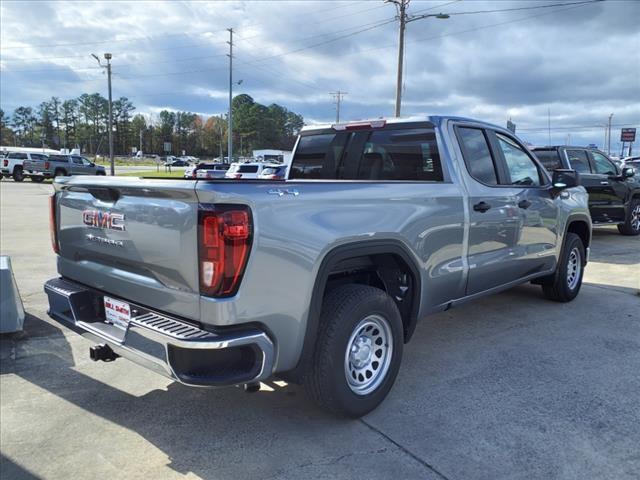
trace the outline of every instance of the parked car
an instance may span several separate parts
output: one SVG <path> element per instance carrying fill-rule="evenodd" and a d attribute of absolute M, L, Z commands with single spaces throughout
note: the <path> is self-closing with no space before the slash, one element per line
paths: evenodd
<path fill-rule="evenodd" d="M 38 159 L 33 159 L 24 163 L 24 175 L 30 177 L 34 181 L 41 181 L 46 178 L 52 178 L 60 176 L 83 175 L 107 175 L 104 167 L 96 164 L 87 158 L 79 155 L 67 155 L 57 154 Z"/>
<path fill-rule="evenodd" d="M 620 233 L 626 235 L 640 235 L 640 180 L 635 175 L 635 170 L 629 166 L 619 167 L 604 153 L 595 149 L 581 147 L 561 146 L 533 148 L 534 153 L 549 171 L 556 169 L 573 169 L 580 173 L 580 182 L 586 189 L 589 194 L 589 206 L 593 224 L 616 224 Z"/>
<path fill-rule="evenodd" d="M 166 163 L 169 165 L 175 167 L 183 167 L 191 165 L 186 161 L 181 159 L 177 159 Z"/>
<path fill-rule="evenodd" d="M 288 166 L 286 165 L 271 165 L 263 168 L 258 178 L 265 180 L 285 180 L 287 176 Z"/>
<path fill-rule="evenodd" d="M 10 152 L 2 160 L 2 164 L 1 171 L 2 177 L 12 177 L 15 182 L 22 182 L 27 174 L 25 176 L 24 163 L 30 161 L 44 161 L 48 158 L 47 154 L 19 152 Z M 44 177 L 35 176 L 31 176 L 31 180 L 35 182 L 40 182 L 44 180 Z"/>
<path fill-rule="evenodd" d="M 622 160 L 623 164 L 623 166 L 627 166 L 634 167 L 637 173 L 640 172 L 640 156 L 631 156 L 627 157 Z"/>
<path fill-rule="evenodd" d="M 551 177 L 517 137 L 506 129 L 474 120 L 450 117 L 426 117 L 419 120 L 398 119 L 304 128 L 299 136 L 287 182 L 179 182 L 112 177 L 101 180 L 89 177 L 57 179 L 51 202 L 51 229 L 59 276 L 45 283 L 51 318 L 96 342 L 89 352 L 94 360 L 115 360 L 121 355 L 189 386 L 247 385 L 250 390 L 272 376 L 303 383 L 316 402 L 328 411 L 356 418 L 374 409 L 390 391 L 400 367 L 404 344 L 411 339 L 419 318 L 530 281 L 540 284 L 547 298 L 563 303 L 578 296 L 591 242 L 591 225 L 585 188 L 578 186 L 576 171 L 556 170 Z M 320 182 L 308 179 L 319 171 Z"/>
<path fill-rule="evenodd" d="M 226 178 L 237 179 L 258 179 L 263 169 L 267 167 L 273 166 L 270 164 L 259 162 L 247 162 L 245 163 L 232 163 L 226 174 Z"/>
<path fill-rule="evenodd" d="M 194 172 L 197 179 L 220 179 L 225 178 L 225 174 L 229 169 L 230 166 L 228 164 L 216 163 L 210 163 L 206 164 L 199 164 L 197 168 Z"/>

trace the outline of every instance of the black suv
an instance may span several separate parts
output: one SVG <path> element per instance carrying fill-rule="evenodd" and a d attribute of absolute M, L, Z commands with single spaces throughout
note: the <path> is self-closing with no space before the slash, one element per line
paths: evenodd
<path fill-rule="evenodd" d="M 533 149 L 534 153 L 549 172 L 558 169 L 573 169 L 580 173 L 580 184 L 585 187 L 589 195 L 589 207 L 593 224 L 617 224 L 619 232 L 625 235 L 640 235 L 640 181 L 635 176 L 635 170 L 630 167 L 620 169 L 603 152 L 593 149 L 582 147 L 560 146 L 538 147 Z"/>

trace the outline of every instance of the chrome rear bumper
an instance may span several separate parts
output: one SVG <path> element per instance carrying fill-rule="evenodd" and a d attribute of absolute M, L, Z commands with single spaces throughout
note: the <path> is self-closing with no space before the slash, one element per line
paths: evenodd
<path fill-rule="evenodd" d="M 183 321 L 131 304 L 132 318 L 126 329 L 105 322 L 102 307 L 103 293 L 66 279 L 56 278 L 46 282 L 44 288 L 49 300 L 49 315 L 55 320 L 94 342 L 107 344 L 116 353 L 156 372 L 190 386 L 223 386 L 259 382 L 271 376 L 274 362 L 274 344 L 265 332 L 255 327 L 224 333 L 216 333 L 204 330 Z"/>

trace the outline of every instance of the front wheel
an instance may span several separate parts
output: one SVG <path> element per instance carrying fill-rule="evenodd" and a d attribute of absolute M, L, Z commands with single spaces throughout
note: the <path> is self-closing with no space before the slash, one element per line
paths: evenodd
<path fill-rule="evenodd" d="M 307 391 L 320 407 L 332 413 L 355 418 L 360 417 L 376 408 L 384 399 L 394 383 L 401 362 L 403 346 L 403 327 L 400 314 L 394 300 L 382 290 L 369 286 L 353 284 L 335 288 L 326 295 L 323 304 L 317 341 L 313 359 L 304 381 Z"/>
<path fill-rule="evenodd" d="M 42 183 L 44 180 L 44 178 L 45 177 L 37 175 L 39 176 L 33 176 L 31 177 L 31 181 L 35 183 Z"/>
<path fill-rule="evenodd" d="M 580 237 L 578 235 L 569 232 L 566 236 L 556 271 L 553 275 L 544 278 L 541 284 L 544 294 L 548 299 L 560 302 L 568 302 L 573 300 L 578 294 L 581 287 L 584 272 L 585 256 L 585 248 Z"/>
<path fill-rule="evenodd" d="M 618 229 L 621 234 L 631 236 L 640 235 L 640 199 L 634 199 L 631 203 L 627 217 L 624 224 L 618 225 Z"/>

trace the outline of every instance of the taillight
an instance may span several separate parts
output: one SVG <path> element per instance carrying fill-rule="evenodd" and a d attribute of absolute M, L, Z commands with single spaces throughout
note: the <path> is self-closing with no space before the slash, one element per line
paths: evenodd
<path fill-rule="evenodd" d="M 45 169 L 48 170 L 50 166 L 50 163 L 47 161 L 45 161 L 44 166 Z"/>
<path fill-rule="evenodd" d="M 52 247 L 55 254 L 59 253 L 59 248 L 57 234 L 57 228 L 56 205 L 56 195 L 54 194 L 49 197 L 49 222 L 51 241 Z"/>
<path fill-rule="evenodd" d="M 6 158 L 4 161 L 4 167 L 7 167 L 8 165 L 8 161 Z"/>
<path fill-rule="evenodd" d="M 199 255 L 200 289 L 202 295 L 218 297 L 226 297 L 235 295 L 241 281 L 248 258 L 252 240 L 252 222 L 250 209 L 246 206 L 236 205 L 217 205 L 199 211 Z"/>

